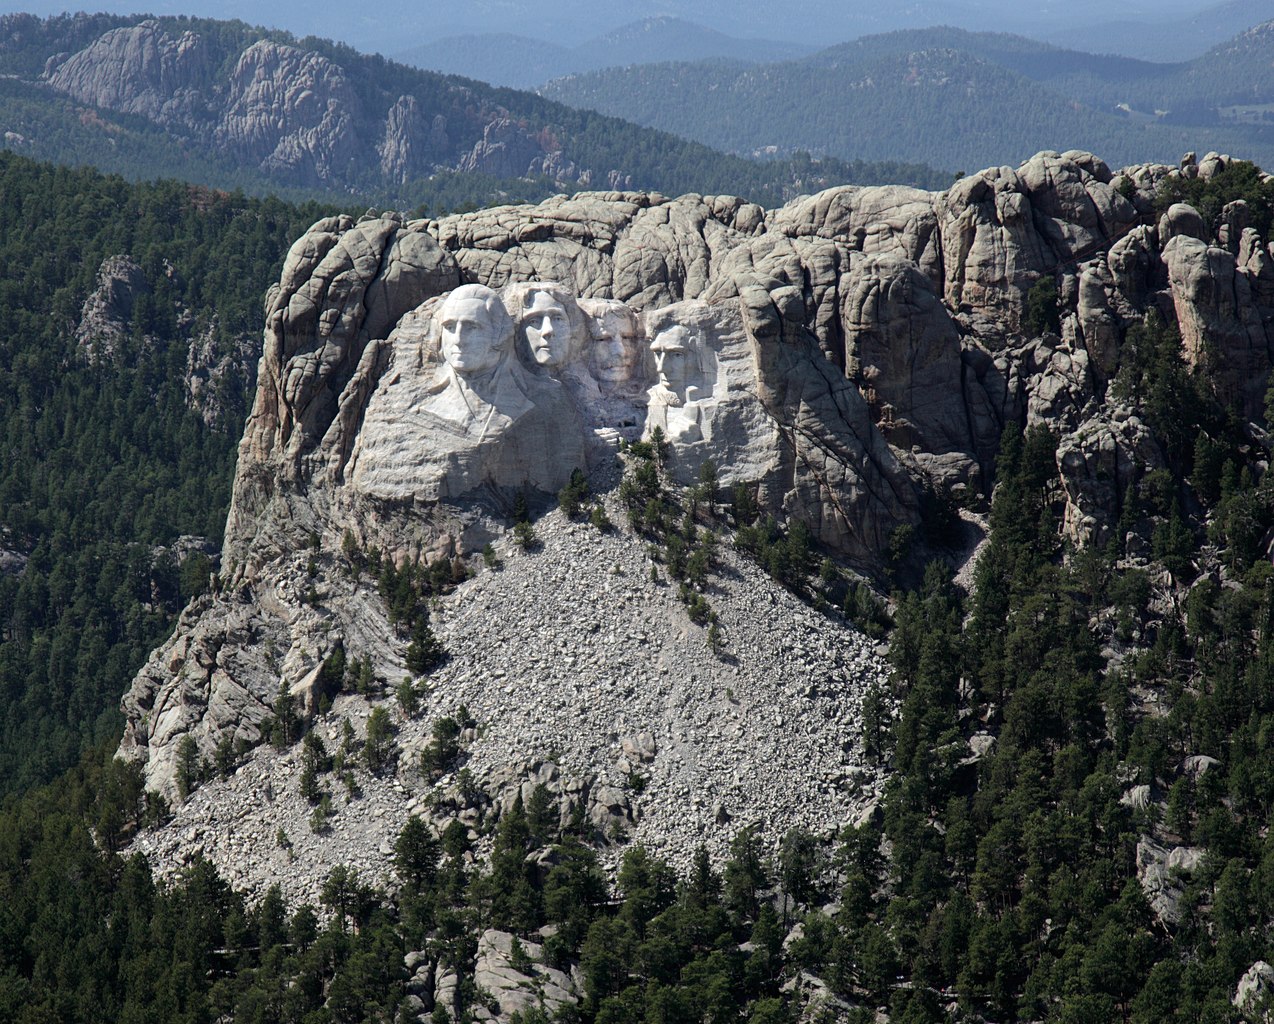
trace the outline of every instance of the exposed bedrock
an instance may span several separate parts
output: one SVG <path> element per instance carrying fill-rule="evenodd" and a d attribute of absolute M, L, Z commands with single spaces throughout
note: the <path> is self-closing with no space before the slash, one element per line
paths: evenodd
<path fill-rule="evenodd" d="M 825 549 L 868 571 L 878 568 L 896 528 L 919 525 L 928 487 L 985 499 L 1003 428 L 1044 423 L 1059 434 L 1058 480 L 1068 502 L 1063 527 L 1075 543 L 1104 543 L 1115 529 L 1124 492 L 1163 459 L 1144 425 L 1110 397 L 1129 329 L 1152 309 L 1179 324 L 1184 359 L 1207 369 L 1220 398 L 1248 420 L 1259 419 L 1270 368 L 1274 258 L 1244 209 L 1230 203 L 1212 224 L 1181 204 L 1158 216 L 1155 190 L 1185 171 L 1150 164 L 1113 173 L 1090 153 L 1041 153 L 1017 168 L 991 168 L 959 181 L 944 193 L 844 186 L 768 211 L 735 197 L 597 191 L 432 220 L 324 218 L 295 243 L 270 294 L 256 400 L 243 437 L 222 562 L 234 593 L 249 601 L 284 592 L 281 568 L 299 549 L 338 550 L 345 535 L 403 559 L 470 556 L 504 535 L 519 497 L 544 508 L 574 471 L 610 467 L 619 444 L 660 433 L 669 443 L 668 475 L 691 484 L 709 459 L 723 488 L 741 484 L 776 518 L 804 520 Z M 153 660 L 130 696 L 130 751 L 169 772 L 175 740 L 209 715 L 213 692 L 230 692 L 210 668 L 205 700 L 166 700 L 175 670 Z M 210 667 L 224 661 L 233 615 L 223 606 L 210 633 L 192 608 L 179 630 Z M 269 626 L 287 644 L 306 614 L 294 593 Z M 240 717 L 253 732 L 268 694 L 255 693 Z M 1059 307 L 1040 311 L 1037 283 L 1055 283 Z M 1215 175 L 1228 158 L 1211 156 L 1192 171 Z"/>

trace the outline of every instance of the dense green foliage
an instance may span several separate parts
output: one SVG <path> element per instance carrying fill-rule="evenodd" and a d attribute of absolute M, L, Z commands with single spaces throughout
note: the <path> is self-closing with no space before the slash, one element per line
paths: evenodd
<path fill-rule="evenodd" d="M 1184 622 L 1154 603 L 1148 574 L 1090 550 L 1059 566 L 1053 437 L 1040 429 L 1004 437 L 992 514 L 992 536 L 967 605 L 935 563 L 920 589 L 901 600 L 890 653 L 901 703 L 887 742 L 894 770 L 881 824 L 852 837 L 859 851 L 825 947 L 845 991 L 872 989 L 869 950 L 917 987 L 893 993 L 893 1006 L 910 1020 L 942 1020 L 931 991 L 947 992 L 967 1010 L 1000 1019 L 1098 1021 L 1228 1020 L 1234 984 L 1251 963 L 1272 953 L 1274 840 L 1268 828 L 1274 790 L 1268 744 L 1274 725 L 1274 591 L 1268 565 L 1242 561 L 1232 588 L 1205 581 L 1190 591 Z M 1180 926 L 1166 931 L 1157 921 L 1135 876 L 1138 839 L 1148 835 L 1163 843 L 1192 843 L 1203 850 L 1202 867 L 1187 882 Z M 1270 522 L 1270 494 L 1239 475 L 1230 461 L 1230 490 L 1210 503 L 1214 512 L 1245 498 Z M 1138 811 L 1120 797 L 1139 782 L 1169 799 Z M 1184 567 L 1193 573 L 1199 537 L 1185 529 Z M 1103 643 L 1132 649 L 1109 669 L 1100 653 Z M 1218 759 L 1202 773 L 1182 767 L 1193 754 Z M 1167 717 L 1154 712 L 1155 694 L 1172 694 Z M 1180 475 L 1165 482 L 1169 493 L 1186 485 Z"/>
<path fill-rule="evenodd" d="M 472 866 L 466 829 L 456 825 L 437 839 L 419 819 L 410 819 L 394 846 L 395 877 L 387 889 L 374 886 L 352 869 L 335 867 L 321 889 L 321 909 L 303 905 L 288 914 L 276 886 L 250 907 L 200 857 L 172 884 L 157 884 L 140 855 L 125 859 L 95 844 L 86 822 L 98 821 L 98 836 L 125 836 L 140 824 L 143 805 L 138 771 L 96 754 L 50 787 L 7 802 L 0 820 L 0 1019 L 27 1024 L 51 1022 L 205 1022 L 226 1014 L 241 1022 L 395 1022 L 405 995 L 404 953 L 415 949 L 457 975 L 457 1004 L 433 1019 L 463 1020 L 488 998 L 474 984 L 473 959 L 481 930 L 494 927 L 544 945 L 544 959 L 562 969 L 578 962 L 584 977 L 585 1003 L 566 1018 L 580 1021 L 731 1020 L 789 1021 L 781 993 L 783 925 L 817 893 L 809 874 L 814 850 L 808 837 L 792 835 L 776 865 L 764 856 L 751 829 L 737 839 L 723 875 L 712 872 L 703 853 L 685 878 L 638 847 L 628 852 L 618 878 L 622 899 L 611 900 L 589 843 L 597 841 L 580 815 L 564 830 L 543 787 L 502 815 L 494 831 L 489 867 Z M 778 883 L 794 894 L 776 909 L 768 895 Z M 537 931 L 544 925 L 556 926 L 546 941 Z M 315 757 L 319 775 L 332 766 Z"/>
<path fill-rule="evenodd" d="M 1215 224 L 1226 204 L 1240 199 L 1247 204 L 1251 224 L 1263 237 L 1267 236 L 1274 217 L 1274 183 L 1262 181 L 1262 170 L 1249 161 L 1234 161 L 1206 181 L 1200 178 L 1175 178 L 1166 180 L 1156 194 L 1156 205 L 1161 211 L 1178 202 L 1188 203 L 1198 211 L 1207 225 Z"/>
<path fill-rule="evenodd" d="M 158 885 L 141 856 L 126 859 L 99 849 L 84 822 L 107 817 L 125 832 L 136 826 L 140 797 L 140 774 L 98 755 L 50 787 L 9 802 L 0 816 L 0 894 L 0 1019 L 18 1022 L 205 1022 L 233 1009 L 237 1021 L 301 1020 L 327 1002 L 331 1021 L 363 1021 L 378 1007 L 386 1008 L 377 1019 L 392 1020 L 402 973 L 402 942 L 388 918 L 383 899 L 349 870 L 334 871 L 322 893 L 331 921 L 320 929 L 314 908 L 305 906 L 288 915 L 276 887 L 250 910 L 205 860 L 197 859 L 174 886 Z"/>
<path fill-rule="evenodd" d="M 189 338 L 210 331 L 218 349 L 261 330 L 260 297 L 292 239 L 314 219 L 317 211 L 214 193 L 173 182 L 136 186 L 92 172 L 51 168 L 0 152 L 0 266 L 0 429 L 5 455 L 0 461 L 0 547 L 28 556 L 25 572 L 0 578 L 0 793 L 44 781 L 74 764 L 87 744 L 118 737 L 121 721 L 115 708 L 130 676 L 166 633 L 181 605 L 208 579 L 153 551 L 184 534 L 219 540 L 226 511 L 239 425 L 246 413 L 247 395 L 225 393 L 225 430 L 212 430 L 188 406 L 184 384 Z M 73 331 L 104 257 L 132 254 L 154 290 L 134 307 L 131 333 L 116 356 L 90 366 L 78 348 Z"/>

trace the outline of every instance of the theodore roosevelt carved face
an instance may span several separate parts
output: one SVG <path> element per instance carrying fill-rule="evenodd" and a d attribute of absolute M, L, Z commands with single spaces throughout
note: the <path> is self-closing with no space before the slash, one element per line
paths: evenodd
<path fill-rule="evenodd" d="M 634 378 L 639 371 L 642 356 L 637 318 L 634 312 L 624 303 L 614 300 L 597 300 L 589 307 L 592 344 L 588 353 L 589 370 L 595 379 L 604 384 L 621 384 Z"/>

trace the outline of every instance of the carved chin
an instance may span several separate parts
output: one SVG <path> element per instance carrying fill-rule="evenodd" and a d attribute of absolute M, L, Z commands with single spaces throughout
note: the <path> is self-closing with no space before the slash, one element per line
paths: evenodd
<path fill-rule="evenodd" d="M 651 393 L 651 403 L 664 405 L 670 407 L 681 407 L 684 403 L 684 397 L 661 382 Z"/>

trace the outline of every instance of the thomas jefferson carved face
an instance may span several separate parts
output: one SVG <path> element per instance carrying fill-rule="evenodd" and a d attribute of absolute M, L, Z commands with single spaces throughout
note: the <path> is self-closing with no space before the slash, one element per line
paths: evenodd
<path fill-rule="evenodd" d="M 529 352 L 540 367 L 553 368 L 561 366 L 569 357 L 572 339 L 571 323 L 567 313 L 561 304 L 547 291 L 535 291 L 530 293 L 531 302 L 523 311 L 522 320 Z"/>
<path fill-rule="evenodd" d="M 638 339 L 638 328 L 635 314 L 625 306 L 615 303 L 608 306 L 592 318 L 592 330 L 593 342 L 589 352 L 589 364 L 591 372 L 597 380 L 608 383 L 621 383 L 629 380 L 636 374 L 641 355 Z"/>
<path fill-rule="evenodd" d="M 496 366 L 509 348 L 512 338 L 509 321 L 493 292 L 481 286 L 465 286 L 458 289 L 447 298 L 439 311 L 441 334 L 440 346 L 443 359 L 462 375 L 479 374 Z"/>

